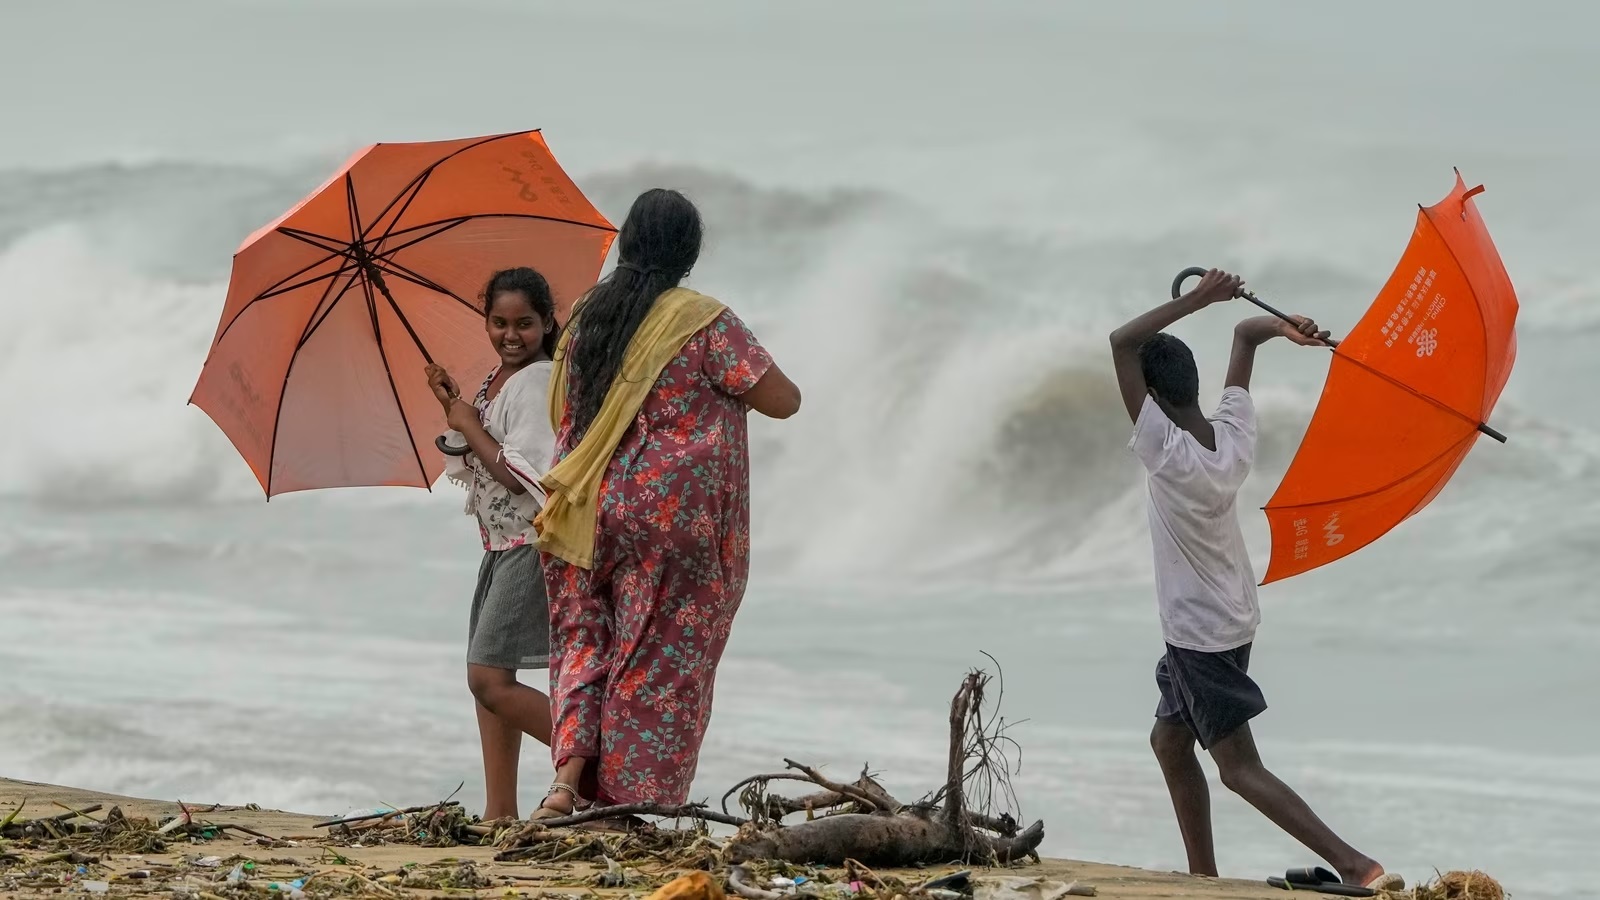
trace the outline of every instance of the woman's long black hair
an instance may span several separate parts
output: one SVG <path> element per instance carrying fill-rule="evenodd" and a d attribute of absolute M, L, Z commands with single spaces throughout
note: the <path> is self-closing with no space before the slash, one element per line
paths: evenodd
<path fill-rule="evenodd" d="M 483 290 L 484 312 L 486 318 L 491 314 L 494 298 L 502 292 L 518 292 L 524 295 L 533 309 L 545 323 L 545 330 L 541 340 L 541 348 L 547 358 L 553 358 L 559 337 L 559 331 L 556 326 L 553 296 L 547 281 L 541 273 L 530 267 L 517 267 L 494 272 Z"/>
<path fill-rule="evenodd" d="M 697 262 L 702 240 L 702 222 L 697 208 L 679 192 L 654 188 L 636 198 L 619 232 L 619 262 L 614 271 L 588 293 L 573 316 L 574 338 L 568 363 L 573 433 L 581 437 L 598 412 L 619 370 L 632 337 L 660 295 L 677 286 Z"/>

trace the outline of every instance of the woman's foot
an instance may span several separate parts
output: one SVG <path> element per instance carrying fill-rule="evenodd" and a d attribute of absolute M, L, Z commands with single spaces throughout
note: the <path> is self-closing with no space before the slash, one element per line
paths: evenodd
<path fill-rule="evenodd" d="M 572 785 L 556 782 L 551 785 L 545 798 L 531 817 L 531 821 L 537 821 L 565 817 L 573 814 L 581 802 L 576 789 Z"/>

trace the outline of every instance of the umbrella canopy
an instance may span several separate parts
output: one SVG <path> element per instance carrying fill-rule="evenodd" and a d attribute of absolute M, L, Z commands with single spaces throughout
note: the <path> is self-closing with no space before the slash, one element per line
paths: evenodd
<path fill-rule="evenodd" d="M 479 378 L 497 362 L 484 333 L 482 287 L 494 270 L 529 265 L 547 277 L 560 311 L 594 284 L 616 231 L 560 168 L 538 131 L 440 142 L 377 144 L 359 151 L 321 187 L 278 219 L 248 237 L 236 253 L 224 310 L 191 401 L 211 416 L 251 467 L 268 496 L 316 488 L 368 485 L 432 486 L 444 469 L 433 438 L 447 426 L 422 370 L 435 362 L 465 378 Z"/>
<path fill-rule="evenodd" d="M 1420 209 L 1409 246 L 1368 312 L 1333 352 L 1331 368 L 1310 426 L 1281 484 L 1265 508 L 1272 532 L 1271 561 L 1263 583 L 1284 579 L 1339 559 L 1369 544 L 1427 505 L 1440 491 L 1482 433 L 1505 440 L 1485 424 L 1513 368 L 1518 303 L 1510 280 L 1472 199 L 1483 187 L 1468 189 L 1457 172 L 1455 189 L 1437 205 Z"/>

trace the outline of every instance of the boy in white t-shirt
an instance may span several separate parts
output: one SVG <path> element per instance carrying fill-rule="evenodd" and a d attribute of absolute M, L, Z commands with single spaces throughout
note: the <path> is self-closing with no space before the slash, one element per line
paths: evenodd
<path fill-rule="evenodd" d="M 1208 419 L 1198 405 L 1198 371 L 1189 347 L 1161 330 L 1191 313 L 1241 295 L 1242 280 L 1212 269 L 1193 291 L 1135 318 L 1109 336 L 1121 393 L 1135 426 L 1130 446 L 1148 472 L 1148 510 L 1155 561 L 1156 590 L 1166 652 L 1155 670 L 1160 696 L 1151 740 L 1172 798 L 1192 873 L 1216 876 L 1207 782 L 1194 750 L 1196 742 L 1213 755 L 1224 784 L 1333 866 L 1345 886 L 1397 888 L 1380 864 L 1350 847 L 1321 822 L 1304 801 L 1262 765 L 1248 723 L 1267 708 L 1262 693 L 1247 673 L 1251 645 L 1260 617 L 1253 574 L 1235 509 L 1236 494 L 1252 467 L 1257 433 L 1254 406 L 1248 392 L 1256 346 L 1279 335 L 1305 346 L 1323 346 L 1328 333 L 1300 316 L 1293 325 L 1271 316 L 1246 319 L 1237 326 L 1224 391 L 1217 412 Z"/>

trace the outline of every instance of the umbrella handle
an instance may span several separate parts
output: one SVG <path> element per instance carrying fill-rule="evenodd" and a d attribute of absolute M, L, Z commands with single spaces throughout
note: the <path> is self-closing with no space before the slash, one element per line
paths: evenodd
<path fill-rule="evenodd" d="M 435 446 L 442 453 L 448 456 L 463 457 L 471 453 L 470 445 L 465 445 L 458 447 L 449 444 L 445 435 L 436 436 Z M 453 399 L 459 399 L 459 395 L 447 387 L 447 391 Z"/>
<path fill-rule="evenodd" d="M 1171 298 L 1176 299 L 1183 295 L 1183 283 L 1192 277 L 1205 275 L 1208 270 L 1201 267 L 1189 267 L 1180 272 L 1173 281 L 1171 287 Z M 1241 296 L 1265 311 L 1287 322 L 1294 323 L 1291 317 L 1257 298 L 1254 293 L 1246 291 Z M 1503 444 L 1507 442 L 1507 436 L 1484 423 L 1477 423 L 1477 431 Z M 1339 341 L 1330 338 L 1323 341 L 1330 347 L 1339 347 Z"/>
<path fill-rule="evenodd" d="M 1189 267 L 1180 272 L 1172 282 L 1171 291 L 1171 299 L 1178 299 L 1183 293 L 1183 283 L 1192 276 L 1204 276 L 1208 270 L 1201 267 Z M 1297 324 L 1292 317 L 1261 300 L 1253 292 L 1244 291 L 1240 296 L 1270 314 L 1290 324 Z M 1335 349 L 1339 344 L 1338 340 L 1329 338 L 1324 340 L 1324 344 Z"/>

